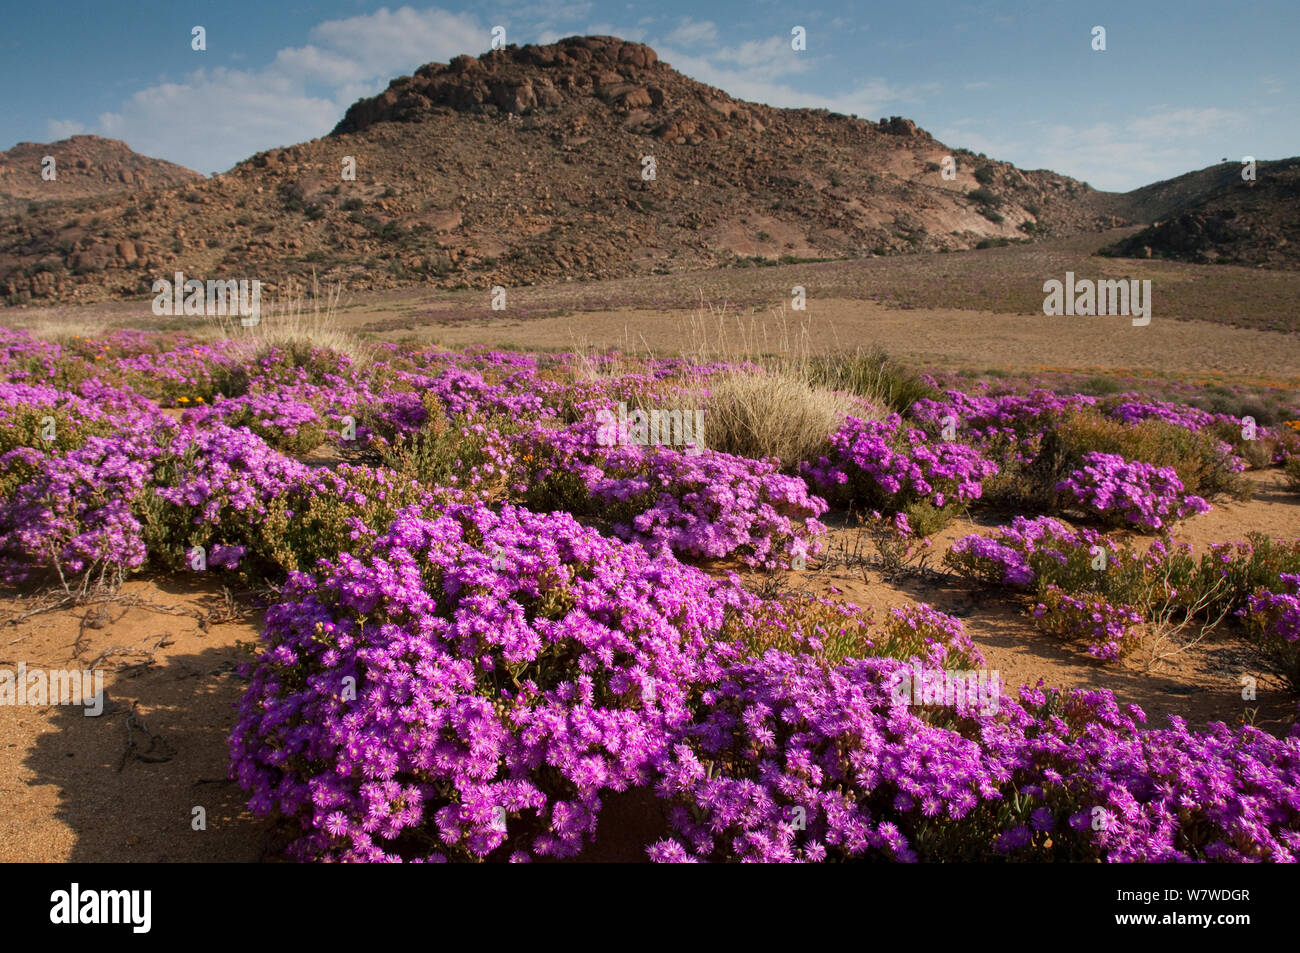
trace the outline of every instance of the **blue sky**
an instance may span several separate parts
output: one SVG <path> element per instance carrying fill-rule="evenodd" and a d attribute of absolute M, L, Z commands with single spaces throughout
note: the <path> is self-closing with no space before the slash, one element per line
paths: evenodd
<path fill-rule="evenodd" d="M 1124 190 L 1231 158 L 1276 159 L 1300 154 L 1300 4 L 1293 0 L 1131 0 L 1116 3 L 1051 0 L 876 2 L 746 0 L 707 4 L 677 0 L 598 2 L 568 0 L 382 5 L 357 0 L 194 2 L 138 0 L 129 3 L 68 1 L 56 5 L 9 3 L 0 21 L 1 150 L 21 141 L 50 141 L 83 132 L 123 139 L 134 149 L 208 173 L 224 170 L 257 151 L 326 135 L 351 103 L 424 63 L 488 49 L 493 26 L 504 25 L 509 43 L 545 42 L 577 33 L 606 33 L 647 42 L 677 70 L 742 98 L 776 105 L 822 107 L 867 118 L 906 115 L 945 143 L 1031 168 L 1049 168 L 1107 189 Z M 795 53 L 789 42 L 794 25 L 806 29 L 807 50 Z M 206 27 L 207 50 L 191 50 L 191 27 Z M 1092 50 L 1092 28 L 1106 27 L 1106 51 Z"/>

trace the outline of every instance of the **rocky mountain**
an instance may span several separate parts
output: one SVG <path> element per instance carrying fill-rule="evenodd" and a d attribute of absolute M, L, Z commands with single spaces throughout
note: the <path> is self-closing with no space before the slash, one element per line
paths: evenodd
<path fill-rule="evenodd" d="M 84 198 L 166 187 L 200 181 L 204 178 L 201 174 L 172 163 L 138 154 L 122 141 L 90 135 L 78 135 L 52 144 L 23 142 L 0 154 L 0 212 L 15 212 L 33 202 Z"/>
<path fill-rule="evenodd" d="M 39 298 L 90 300 L 148 293 L 152 281 L 180 269 L 197 278 L 258 278 L 268 283 L 311 274 L 361 290 L 419 283 L 445 287 L 482 287 L 670 272 L 754 259 L 791 261 L 968 247 L 1124 225 L 1116 196 L 1048 171 L 1026 171 L 945 145 L 900 116 L 874 121 L 819 110 L 783 109 L 741 101 L 678 73 L 643 44 L 596 36 L 517 47 L 427 65 L 351 108 L 327 137 L 258 154 L 219 176 L 138 195 L 96 199 L 76 209 L 44 204 L 0 219 L 0 297 L 13 303 Z"/>
<path fill-rule="evenodd" d="M 1170 258 L 1201 263 L 1224 263 L 1276 268 L 1300 268 L 1300 157 L 1256 163 L 1254 179 L 1243 178 L 1243 165 L 1230 161 L 1126 193 L 1124 210 L 1136 220 L 1154 222 L 1151 226 L 1103 249 L 1102 254 L 1118 257 Z"/>

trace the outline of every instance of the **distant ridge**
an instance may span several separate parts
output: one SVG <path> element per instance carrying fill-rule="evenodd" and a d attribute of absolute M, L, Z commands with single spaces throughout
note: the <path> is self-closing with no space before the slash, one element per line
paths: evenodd
<path fill-rule="evenodd" d="M 1127 193 L 1125 211 L 1137 220 L 1159 222 L 1103 250 L 1103 254 L 1119 257 L 1156 257 L 1200 263 L 1217 263 L 1288 269 L 1300 267 L 1300 158 L 1256 162 L 1254 180 L 1242 179 L 1243 165 L 1233 160 Z"/>
<path fill-rule="evenodd" d="M 203 180 L 201 174 L 167 161 L 148 157 L 135 152 L 123 141 L 90 135 L 78 135 L 52 143 L 23 142 L 0 154 L 0 210 L 7 210 L 29 202 L 84 198 L 170 186 Z M 54 157 L 53 178 L 42 177 L 46 156 Z"/>
<path fill-rule="evenodd" d="M 152 279 L 179 270 L 200 277 L 316 276 L 357 289 L 423 284 L 439 287 L 492 287 L 682 271 L 711 265 L 966 249 L 986 244 L 1097 230 L 1130 223 L 1117 209 L 1121 198 L 1048 171 L 1027 171 L 945 145 L 900 116 L 875 122 L 820 110 L 782 109 L 742 101 L 672 70 L 649 46 L 597 35 L 504 49 L 427 65 L 352 106 L 328 137 L 255 155 L 227 173 L 135 197 L 98 198 L 74 209 L 47 204 L 0 221 L 0 296 L 12 303 L 36 299 L 94 299 L 148 294 Z M 956 162 L 955 179 L 942 175 L 948 156 Z M 355 163 L 355 180 L 342 177 L 349 156 Z"/>

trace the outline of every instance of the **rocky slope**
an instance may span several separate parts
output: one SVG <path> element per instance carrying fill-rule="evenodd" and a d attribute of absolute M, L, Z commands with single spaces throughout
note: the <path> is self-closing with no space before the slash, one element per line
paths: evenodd
<path fill-rule="evenodd" d="M 79 135 L 53 143 L 21 143 L 0 154 L 0 212 L 15 212 L 34 202 L 75 199 L 166 187 L 200 181 L 204 178 L 201 174 L 172 163 L 138 154 L 122 141 L 90 135 Z M 47 155 L 54 158 L 52 179 L 42 178 L 43 163 Z"/>
<path fill-rule="evenodd" d="M 1126 211 L 1138 220 L 1155 222 L 1151 226 L 1103 250 L 1103 254 L 1118 257 L 1170 258 L 1199 263 L 1223 263 L 1275 268 L 1300 268 L 1300 157 L 1256 164 L 1255 180 L 1243 180 L 1241 164 L 1228 162 L 1139 189 L 1126 195 Z"/>
<path fill-rule="evenodd" d="M 153 280 L 179 270 L 200 278 L 258 278 L 272 286 L 286 277 L 312 274 L 359 289 L 414 284 L 481 287 L 670 272 L 747 259 L 826 259 L 978 245 L 1123 225 L 1116 197 L 1047 171 L 1026 171 L 941 144 L 905 118 L 864 120 L 819 110 L 780 109 L 741 101 L 677 73 L 646 46 L 609 37 L 573 37 L 548 46 L 516 47 L 424 66 L 375 97 L 355 103 L 328 137 L 254 156 L 223 175 L 141 196 L 95 200 L 77 211 L 47 205 L 0 220 L 0 298 L 15 304 L 36 298 L 87 299 L 147 293 Z M 955 180 L 944 179 L 940 163 L 951 154 L 958 164 Z M 348 157 L 355 161 L 355 180 L 343 177 Z"/>

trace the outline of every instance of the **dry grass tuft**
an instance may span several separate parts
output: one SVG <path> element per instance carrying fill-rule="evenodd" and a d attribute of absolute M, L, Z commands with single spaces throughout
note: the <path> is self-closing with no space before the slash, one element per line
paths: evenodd
<path fill-rule="evenodd" d="M 709 380 L 709 393 L 704 399 L 705 444 L 713 449 L 750 458 L 777 457 L 787 469 L 802 460 L 814 459 L 825 450 L 828 436 L 837 430 L 848 415 L 863 416 L 865 407 L 849 393 L 812 386 L 801 374 L 784 371 L 740 371 L 718 374 Z"/>
<path fill-rule="evenodd" d="M 343 330 L 338 320 L 338 311 L 342 293 L 342 285 L 334 285 L 323 292 L 313 279 L 310 295 L 291 284 L 283 294 L 261 309 L 260 322 L 250 327 L 243 326 L 238 316 L 218 318 L 214 322 L 220 327 L 222 335 L 242 346 L 252 360 L 260 360 L 274 348 L 287 352 L 295 363 L 306 364 L 313 350 L 318 349 L 344 355 L 356 366 L 365 367 L 373 359 L 373 348 L 354 334 Z"/>

